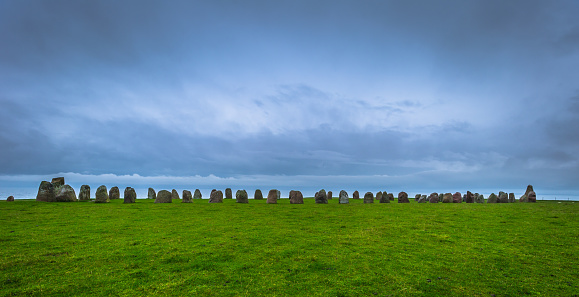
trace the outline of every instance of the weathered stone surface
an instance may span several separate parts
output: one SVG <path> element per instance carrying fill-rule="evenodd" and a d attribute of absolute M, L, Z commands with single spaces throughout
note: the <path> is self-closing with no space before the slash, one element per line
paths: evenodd
<path fill-rule="evenodd" d="M 136 203 L 137 196 L 135 191 L 134 188 L 130 187 L 126 187 L 124 191 L 124 197 L 123 195 L 124 202 L 122 203 Z"/>
<path fill-rule="evenodd" d="M 427 198 L 426 195 L 420 195 L 420 197 L 419 198 L 415 198 L 415 201 L 418 203 L 425 203 L 427 202 Z"/>
<path fill-rule="evenodd" d="M 443 203 L 452 203 L 453 201 L 453 197 L 451 193 L 445 193 L 443 196 L 442 204 Z"/>
<path fill-rule="evenodd" d="M 215 190 L 211 192 L 209 200 L 209 203 L 222 203 L 223 201 L 223 192 L 219 190 Z"/>
<path fill-rule="evenodd" d="M 175 190 L 177 189 L 172 189 L 171 194 L 171 198 L 174 199 L 180 199 L 180 198 L 177 191 Z"/>
<path fill-rule="evenodd" d="M 327 194 L 327 199 L 330 200 L 333 198 L 333 196 L 332 198 L 333 194 L 332 191 L 328 191 Z"/>
<path fill-rule="evenodd" d="M 156 193 L 154 189 L 152 188 L 148 188 L 148 194 L 147 199 L 156 199 Z"/>
<path fill-rule="evenodd" d="M 194 199 L 202 199 L 202 194 L 199 189 L 197 189 L 194 191 L 193 198 Z"/>
<path fill-rule="evenodd" d="M 493 193 L 491 193 L 488 198 L 487 201 L 487 203 L 498 203 L 498 197 Z"/>
<path fill-rule="evenodd" d="M 515 196 L 515 194 L 513 193 L 509 193 L 509 203 L 514 203 L 516 201 Z"/>
<path fill-rule="evenodd" d="M 473 194 L 469 191 L 467 191 L 465 201 L 467 203 L 474 203 L 475 198 Z"/>
<path fill-rule="evenodd" d="M 509 203 L 508 195 L 504 192 L 500 191 L 499 194 L 498 199 L 498 203 Z"/>
<path fill-rule="evenodd" d="M 533 203 L 537 202 L 536 201 L 536 193 L 534 191 L 530 191 L 527 196 L 528 202 Z"/>
<path fill-rule="evenodd" d="M 390 201 L 394 201 L 394 197 L 393 193 L 388 193 L 387 196 Z"/>
<path fill-rule="evenodd" d="M 172 193 L 166 190 L 161 190 L 157 193 L 156 198 L 154 203 L 172 203 Z"/>
<path fill-rule="evenodd" d="M 528 202 L 528 198 L 526 194 L 522 195 L 519 199 L 519 202 Z"/>
<path fill-rule="evenodd" d="M 462 202 L 466 202 L 466 194 L 463 194 L 462 201 Z"/>
<path fill-rule="evenodd" d="M 120 199 L 120 191 L 118 187 L 116 185 L 109 190 L 109 199 L 111 200 Z"/>
<path fill-rule="evenodd" d="M 359 197 L 359 193 L 357 190 L 353 192 L 353 196 L 352 199 L 360 199 Z"/>
<path fill-rule="evenodd" d="M 55 194 L 55 198 L 57 202 L 74 202 L 78 201 L 74 190 L 70 185 L 64 185 L 59 187 L 58 187 Z"/>
<path fill-rule="evenodd" d="M 442 202 L 443 201 L 444 193 L 439 193 L 438 198 L 439 202 Z"/>
<path fill-rule="evenodd" d="M 7 197 L 7 200 L 5 201 L 9 202 L 13 202 L 14 201 L 14 197 L 12 196 Z"/>
<path fill-rule="evenodd" d="M 256 189 L 254 195 L 254 199 L 257 200 L 263 200 L 263 195 L 261 190 L 260 189 Z"/>
<path fill-rule="evenodd" d="M 531 192 L 534 192 L 533 186 L 532 185 L 528 185 L 526 189 L 525 194 L 525 195 L 529 196 L 527 195 Z"/>
<path fill-rule="evenodd" d="M 276 193 L 278 201 L 280 198 L 281 200 L 281 193 L 278 189 Z"/>
<path fill-rule="evenodd" d="M 408 194 L 405 192 L 400 192 L 398 195 L 398 203 L 408 203 L 410 202 L 408 198 Z"/>
<path fill-rule="evenodd" d="M 376 193 L 375 199 L 377 200 L 381 200 L 383 193 L 384 192 L 380 191 Z"/>
<path fill-rule="evenodd" d="M 192 203 L 192 199 L 193 199 L 192 193 L 188 190 L 183 190 L 182 197 L 182 203 Z"/>
<path fill-rule="evenodd" d="M 64 177 L 55 177 L 57 178 L 53 178 L 51 182 L 55 188 L 61 187 L 61 186 L 65 185 L 65 181 Z"/>
<path fill-rule="evenodd" d="M 345 190 L 341 190 L 339 194 L 339 203 L 342 204 L 349 204 L 349 199 L 348 194 Z"/>
<path fill-rule="evenodd" d="M 266 202 L 268 204 L 277 204 L 277 190 L 275 189 L 273 189 L 269 191 Z"/>
<path fill-rule="evenodd" d="M 290 204 L 303 204 L 303 195 L 300 191 L 292 190 L 289 193 Z"/>
<path fill-rule="evenodd" d="M 438 193 L 434 192 L 429 195 L 428 200 L 431 203 L 437 203 L 439 202 L 438 195 L 439 197 Z"/>
<path fill-rule="evenodd" d="M 456 192 L 452 197 L 453 197 L 453 203 L 461 203 L 462 201 L 462 194 L 460 192 Z"/>
<path fill-rule="evenodd" d="M 81 201 L 89 201 L 90 199 L 90 186 L 88 185 L 82 185 L 79 192 L 78 199 Z"/>
<path fill-rule="evenodd" d="M 383 191 L 381 197 L 379 201 L 381 203 L 390 203 L 390 201 L 388 193 L 385 191 Z"/>
<path fill-rule="evenodd" d="M 38 193 L 37 194 L 36 201 L 51 202 L 56 202 L 55 192 L 54 185 L 51 183 L 47 181 L 42 181 L 39 187 Z"/>
<path fill-rule="evenodd" d="M 374 203 L 374 196 L 372 192 L 366 192 L 364 196 L 364 203 Z"/>
<path fill-rule="evenodd" d="M 480 194 L 476 195 L 478 194 L 475 194 L 475 202 L 478 203 L 485 203 L 485 200 L 484 195 Z"/>
<path fill-rule="evenodd" d="M 98 187 L 95 193 L 95 203 L 106 203 L 110 202 L 109 196 L 108 194 L 107 187 L 104 185 L 102 185 Z"/>
<path fill-rule="evenodd" d="M 531 202 L 529 198 L 529 194 L 530 192 L 534 192 L 533 186 L 532 185 L 528 185 L 524 195 L 519 199 L 519 202 Z M 535 201 L 532 202 L 536 202 L 536 192 L 535 194 Z"/>
<path fill-rule="evenodd" d="M 248 195 L 246 191 L 247 190 L 237 190 L 236 193 L 236 202 L 239 203 L 248 203 Z"/>
<path fill-rule="evenodd" d="M 327 204 L 328 202 L 326 192 L 324 189 L 322 189 L 316 194 L 315 199 L 315 203 L 320 204 Z"/>
<path fill-rule="evenodd" d="M 226 188 L 225 191 L 225 199 L 232 199 L 232 189 L 230 188 Z"/>

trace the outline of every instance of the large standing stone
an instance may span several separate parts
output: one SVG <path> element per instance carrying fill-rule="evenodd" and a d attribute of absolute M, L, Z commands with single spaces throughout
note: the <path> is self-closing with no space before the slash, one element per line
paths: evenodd
<path fill-rule="evenodd" d="M 202 199 L 202 194 L 199 189 L 197 189 L 194 191 L 193 198 L 194 199 Z"/>
<path fill-rule="evenodd" d="M 77 198 L 74 189 L 69 185 L 65 185 L 58 187 L 58 188 L 55 194 L 55 198 L 57 202 L 76 202 Z"/>
<path fill-rule="evenodd" d="M 504 192 L 500 191 L 499 194 L 498 199 L 498 203 L 509 203 L 508 195 Z"/>
<path fill-rule="evenodd" d="M 487 203 L 498 203 L 498 197 L 493 193 L 491 193 L 488 198 L 487 201 Z"/>
<path fill-rule="evenodd" d="M 443 201 L 444 193 L 440 193 L 439 192 L 438 197 L 439 202 L 442 202 Z"/>
<path fill-rule="evenodd" d="M 90 186 L 88 185 L 82 185 L 80 189 L 78 199 L 81 201 L 89 201 L 90 199 Z"/>
<path fill-rule="evenodd" d="M 383 196 L 383 192 L 381 191 L 380 191 L 376 193 L 376 197 L 374 198 L 377 200 L 381 200 L 382 196 Z"/>
<path fill-rule="evenodd" d="M 341 190 L 339 194 L 339 203 L 342 204 L 349 204 L 349 198 L 347 192 L 345 190 Z"/>
<path fill-rule="evenodd" d="M 485 203 L 485 200 L 484 195 L 480 194 L 477 195 L 475 194 L 476 199 L 475 200 L 476 203 Z"/>
<path fill-rule="evenodd" d="M 421 196 L 418 202 L 421 203 L 425 203 L 429 202 L 427 196 L 425 195 L 421 195 Z"/>
<path fill-rule="evenodd" d="M 183 190 L 182 197 L 183 198 L 182 203 L 192 203 L 192 199 L 193 199 L 192 193 L 188 190 Z"/>
<path fill-rule="evenodd" d="M 533 186 L 532 185 L 528 185 L 524 195 L 519 199 L 519 202 L 530 202 L 529 198 L 529 194 L 530 192 L 534 192 Z M 535 203 L 536 201 L 536 193 L 535 195 Z"/>
<path fill-rule="evenodd" d="M 381 203 L 390 203 L 390 201 L 387 191 L 383 191 L 379 201 Z"/>
<path fill-rule="evenodd" d="M 36 201 L 50 202 L 54 202 L 56 201 L 54 185 L 51 183 L 47 181 L 42 181 L 39 187 L 38 193 L 37 194 Z"/>
<path fill-rule="evenodd" d="M 364 196 L 364 203 L 374 203 L 374 196 L 372 192 L 366 192 Z"/>
<path fill-rule="evenodd" d="M 180 199 L 180 198 L 177 191 L 175 190 L 177 189 L 172 189 L 171 194 L 171 198 L 174 199 Z"/>
<path fill-rule="evenodd" d="M 530 191 L 528 194 L 528 202 L 535 203 L 536 201 L 536 193 L 534 191 Z"/>
<path fill-rule="evenodd" d="M 387 196 L 390 201 L 394 201 L 394 197 L 393 193 L 388 193 Z"/>
<path fill-rule="evenodd" d="M 275 189 L 271 189 L 268 194 L 266 203 L 269 204 L 277 204 L 277 190 Z"/>
<path fill-rule="evenodd" d="M 526 189 L 525 194 L 525 195 L 529 196 L 527 195 L 531 192 L 534 192 L 533 186 L 532 185 L 528 185 Z"/>
<path fill-rule="evenodd" d="M 439 202 L 438 195 L 439 197 L 438 193 L 434 192 L 429 195 L 428 199 L 430 203 L 437 203 Z"/>
<path fill-rule="evenodd" d="M 225 191 L 225 199 L 232 199 L 232 189 L 230 188 L 226 188 Z"/>
<path fill-rule="evenodd" d="M 408 198 L 408 194 L 405 192 L 400 192 L 398 195 L 398 203 L 408 203 L 410 202 Z"/>
<path fill-rule="evenodd" d="M 303 204 L 303 194 L 299 191 L 291 190 L 289 193 L 290 204 Z"/>
<path fill-rule="evenodd" d="M 120 199 L 120 192 L 118 187 L 116 185 L 109 190 L 109 199 L 112 200 Z"/>
<path fill-rule="evenodd" d="M 509 193 L 509 203 L 514 203 L 516 201 L 515 198 L 515 194 L 513 193 Z"/>
<path fill-rule="evenodd" d="M 322 189 L 316 194 L 315 199 L 315 203 L 320 204 L 327 204 L 328 202 L 326 193 L 324 189 Z"/>
<path fill-rule="evenodd" d="M 469 191 L 467 191 L 465 201 L 467 203 L 474 203 L 474 198 L 475 198 L 473 194 Z"/>
<path fill-rule="evenodd" d="M 12 196 L 7 197 L 7 200 L 5 201 L 9 202 L 13 202 L 14 201 L 14 197 Z"/>
<path fill-rule="evenodd" d="M 443 203 L 452 203 L 453 201 L 453 197 L 451 193 L 445 193 L 443 196 L 442 204 Z"/>
<path fill-rule="evenodd" d="M 352 199 L 360 199 L 359 197 L 359 193 L 357 190 L 353 192 L 353 196 Z"/>
<path fill-rule="evenodd" d="M 109 196 L 108 194 L 107 187 L 104 185 L 102 185 L 98 187 L 95 193 L 95 203 L 106 203 L 110 202 Z"/>
<path fill-rule="evenodd" d="M 246 191 L 247 190 L 237 190 L 236 193 L 236 202 L 239 203 L 248 203 L 248 195 Z"/>
<path fill-rule="evenodd" d="M 328 191 L 327 194 L 327 199 L 330 200 L 333 198 L 333 194 L 332 191 Z"/>
<path fill-rule="evenodd" d="M 453 197 L 453 203 L 461 203 L 462 201 L 462 194 L 460 192 L 456 192 L 452 197 Z"/>
<path fill-rule="evenodd" d="M 209 203 L 222 203 L 223 201 L 223 192 L 219 190 L 216 190 L 212 191 L 209 199 Z"/>
<path fill-rule="evenodd" d="M 172 193 L 166 190 L 161 190 L 157 193 L 156 198 L 154 203 L 172 203 Z"/>
<path fill-rule="evenodd" d="M 126 187 L 124 191 L 124 203 L 136 203 L 137 196 L 135 191 L 134 188 L 130 187 Z"/>
<path fill-rule="evenodd" d="M 254 200 L 263 200 L 263 195 L 261 190 L 260 189 L 256 189 L 254 195 Z"/>
<path fill-rule="evenodd" d="M 61 187 L 61 186 L 65 185 L 65 181 L 64 177 L 55 177 L 57 178 L 53 178 L 51 182 L 55 188 Z"/>
<path fill-rule="evenodd" d="M 148 194 L 147 199 L 156 199 L 156 193 L 154 189 L 149 187 L 148 190 Z"/>

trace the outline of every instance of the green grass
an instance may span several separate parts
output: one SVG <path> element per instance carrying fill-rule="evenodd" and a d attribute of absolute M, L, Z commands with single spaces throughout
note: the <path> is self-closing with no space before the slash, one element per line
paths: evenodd
<path fill-rule="evenodd" d="M 253 200 L 248 204 L 237 204 L 233 199 L 221 204 L 210 204 L 205 200 L 196 200 L 192 203 L 155 204 L 150 200 L 137 200 L 137 204 L 122 204 L 122 199 L 108 204 L 86 202 L 68 203 L 43 203 L 32 201 L 0 202 L 0 295 L 62 296 L 97 295 L 129 296 L 152 295 L 188 296 L 402 296 L 406 295 L 429 296 L 461 295 L 478 296 L 569 296 L 579 294 L 579 203 L 562 203 L 550 202 L 502 204 L 396 204 L 363 204 L 361 200 L 350 200 L 350 205 L 339 205 L 335 198 L 327 205 L 316 205 L 312 199 L 305 199 L 305 205 L 292 205 L 284 198 L 276 206 Z"/>

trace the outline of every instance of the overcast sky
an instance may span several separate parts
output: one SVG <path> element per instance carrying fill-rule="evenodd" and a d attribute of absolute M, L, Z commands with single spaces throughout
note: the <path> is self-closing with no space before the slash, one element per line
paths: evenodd
<path fill-rule="evenodd" d="M 288 179 L 290 185 L 320 187 L 332 185 L 431 189 L 480 187 L 524 189 L 529 182 L 540 188 L 579 190 L 579 1 L 363 1 L 117 1 L 62 1 L 0 0 L 0 179 L 8 183 L 16 177 L 35 181 L 63 173 L 78 181 L 130 174 L 134 180 L 151 181 L 158 177 L 185 177 L 179 181 L 218 186 L 245 182 L 272 188 Z"/>

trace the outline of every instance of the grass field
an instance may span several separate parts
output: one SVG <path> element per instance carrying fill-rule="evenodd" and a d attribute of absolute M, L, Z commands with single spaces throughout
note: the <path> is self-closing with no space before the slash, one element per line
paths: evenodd
<path fill-rule="evenodd" d="M 88 202 L 66 203 L 44 203 L 33 201 L 0 202 L 0 295 L 68 296 L 129 296 L 152 295 L 187 296 L 402 296 L 406 295 L 429 296 L 461 295 L 476 296 L 571 296 L 579 295 L 579 203 L 551 202 L 500 204 L 396 204 L 363 204 L 361 200 L 350 200 L 350 205 L 340 205 L 335 198 L 326 205 L 316 205 L 312 199 L 305 199 L 305 205 L 292 205 L 284 198 L 276 205 L 250 199 L 250 204 L 238 204 L 228 199 L 222 204 L 210 204 L 205 200 L 196 200 L 192 203 L 154 204 L 152 200 L 137 200 L 137 204 L 122 204 L 122 199 L 104 205 Z"/>

